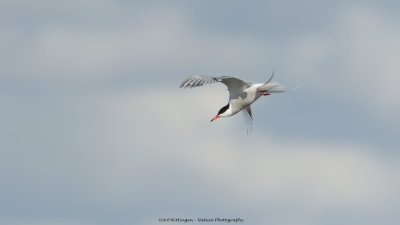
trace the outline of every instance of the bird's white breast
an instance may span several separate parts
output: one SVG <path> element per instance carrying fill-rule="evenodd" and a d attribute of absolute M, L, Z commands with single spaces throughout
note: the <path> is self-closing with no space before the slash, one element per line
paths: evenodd
<path fill-rule="evenodd" d="M 255 84 L 245 89 L 240 92 L 237 92 L 235 96 L 229 100 L 232 108 L 232 113 L 235 114 L 241 110 L 248 105 L 249 105 L 256 101 L 263 94 L 257 92 L 257 88 L 263 84 Z"/>

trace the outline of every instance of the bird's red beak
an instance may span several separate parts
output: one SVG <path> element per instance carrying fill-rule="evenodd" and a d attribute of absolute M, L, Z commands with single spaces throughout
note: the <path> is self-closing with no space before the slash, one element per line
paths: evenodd
<path fill-rule="evenodd" d="M 218 115 L 214 117 L 210 122 L 211 122 L 221 117 L 219 116 L 221 115 Z"/>

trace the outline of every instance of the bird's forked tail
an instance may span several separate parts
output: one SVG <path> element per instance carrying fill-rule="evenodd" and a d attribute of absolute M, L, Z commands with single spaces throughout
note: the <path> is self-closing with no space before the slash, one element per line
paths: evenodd
<path fill-rule="evenodd" d="M 263 92 L 274 93 L 286 92 L 287 91 L 285 87 L 279 84 L 278 82 L 272 81 L 273 75 L 274 77 L 274 71 L 271 76 L 266 83 L 265 82 L 262 86 L 258 87 L 258 90 Z"/>

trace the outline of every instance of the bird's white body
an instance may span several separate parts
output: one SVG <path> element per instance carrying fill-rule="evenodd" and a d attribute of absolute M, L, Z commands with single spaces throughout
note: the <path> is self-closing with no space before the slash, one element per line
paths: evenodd
<path fill-rule="evenodd" d="M 244 112 L 245 118 L 247 122 L 251 124 L 252 120 L 252 114 L 250 106 L 253 103 L 262 96 L 270 95 L 270 93 L 275 93 L 284 92 L 285 88 L 276 82 L 271 82 L 273 75 L 273 73 L 271 77 L 267 82 L 263 83 L 253 83 L 244 81 L 237 78 L 225 76 L 218 77 L 200 76 L 192 76 L 188 78 L 184 81 L 180 87 L 194 87 L 201 86 L 207 83 L 220 82 L 224 83 L 228 87 L 229 95 L 229 102 L 225 107 L 221 108 L 217 115 L 210 121 L 213 121 L 221 117 L 228 117 L 234 115 L 240 111 Z"/>
<path fill-rule="evenodd" d="M 230 95 L 229 102 L 230 107 L 228 108 L 229 109 L 222 114 L 221 113 L 221 117 L 224 117 L 231 116 L 239 112 L 245 108 L 245 107 L 250 105 L 263 95 L 262 93 L 257 91 L 257 88 L 263 85 L 264 84 L 254 84 L 249 87 L 243 90 L 237 90 L 237 89 L 230 91 Z"/>

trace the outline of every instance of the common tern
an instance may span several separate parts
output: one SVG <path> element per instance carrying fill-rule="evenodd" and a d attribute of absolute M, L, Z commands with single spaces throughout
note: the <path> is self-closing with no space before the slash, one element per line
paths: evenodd
<path fill-rule="evenodd" d="M 221 108 L 218 112 L 216 116 L 212 118 L 210 122 L 222 117 L 227 117 L 232 116 L 242 110 L 246 124 L 251 128 L 252 122 L 253 120 L 252 115 L 251 104 L 255 102 L 259 98 L 262 96 L 267 96 L 273 93 L 277 93 L 284 92 L 287 90 L 277 82 L 272 81 L 274 74 L 273 72 L 271 76 L 266 83 L 257 83 L 247 82 L 237 78 L 229 76 L 224 76 L 214 77 L 203 75 L 197 75 L 189 77 L 182 82 L 179 88 L 189 88 L 201 86 L 212 83 L 219 82 L 223 83 L 228 87 L 229 95 L 229 100 L 228 104 Z"/>

